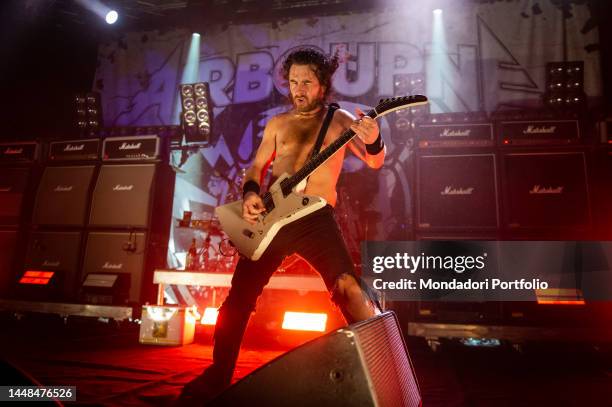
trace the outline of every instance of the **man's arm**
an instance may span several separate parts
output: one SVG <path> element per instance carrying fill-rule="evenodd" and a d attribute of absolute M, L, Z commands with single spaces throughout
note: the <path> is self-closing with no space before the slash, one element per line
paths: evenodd
<path fill-rule="evenodd" d="M 371 168 L 376 169 L 381 168 L 384 163 L 386 150 L 380 138 L 380 131 L 376 121 L 363 113 L 359 108 L 355 112 L 361 117 L 357 119 L 347 111 L 343 110 L 339 110 L 342 123 L 344 129 L 351 128 L 357 135 L 346 145 L 352 153 L 364 162 Z"/>
<path fill-rule="evenodd" d="M 264 176 L 264 171 L 268 167 L 274 156 L 276 147 L 275 136 L 276 132 L 275 128 L 277 120 L 276 118 L 272 118 L 265 127 L 262 139 L 251 165 L 246 171 L 242 186 L 244 191 L 243 202 L 243 218 L 252 224 L 256 223 L 259 214 L 265 211 L 265 207 L 258 193 Z"/>

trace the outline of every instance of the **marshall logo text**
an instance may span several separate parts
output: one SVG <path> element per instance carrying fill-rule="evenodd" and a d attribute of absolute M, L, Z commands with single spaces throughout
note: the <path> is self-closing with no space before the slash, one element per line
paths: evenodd
<path fill-rule="evenodd" d="M 118 149 L 121 150 L 133 150 L 140 149 L 142 145 L 143 144 L 139 142 L 137 143 L 128 143 L 124 142 L 120 145 Z"/>
<path fill-rule="evenodd" d="M 440 194 L 443 195 L 470 195 L 474 192 L 474 187 L 464 188 L 454 188 L 450 186 L 446 186 L 441 192 Z"/>
<path fill-rule="evenodd" d="M 23 152 L 23 148 L 14 148 L 8 147 L 4 152 L 4 154 L 9 155 L 15 155 L 22 154 Z"/>
<path fill-rule="evenodd" d="M 113 270 L 119 270 L 123 268 L 123 264 L 121 263 L 110 263 L 107 261 L 102 265 L 102 269 Z"/>
<path fill-rule="evenodd" d="M 523 134 L 527 135 L 548 134 L 554 134 L 556 130 L 557 126 L 539 126 L 529 125 L 523 132 Z"/>
<path fill-rule="evenodd" d="M 73 186 L 71 185 L 58 185 L 52 190 L 55 192 L 69 192 L 73 190 Z"/>
<path fill-rule="evenodd" d="M 534 185 L 532 189 L 530 191 L 529 189 L 529 194 L 562 194 L 564 188 L 563 186 L 555 187 L 542 187 L 539 185 Z"/>
<path fill-rule="evenodd" d="M 471 133 L 471 129 L 461 130 L 452 130 L 447 128 L 446 127 L 442 133 L 440 133 L 440 137 L 469 137 Z"/>
<path fill-rule="evenodd" d="M 74 151 L 81 151 L 83 150 L 85 146 L 84 144 L 78 145 L 67 144 L 63 150 L 63 151 L 67 152 Z"/>

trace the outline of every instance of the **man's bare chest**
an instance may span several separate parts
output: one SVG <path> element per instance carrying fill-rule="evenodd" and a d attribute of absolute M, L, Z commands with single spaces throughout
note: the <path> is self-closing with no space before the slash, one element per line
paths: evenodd
<path fill-rule="evenodd" d="M 310 120 L 302 123 L 290 122 L 287 125 L 280 128 L 276 136 L 277 157 L 287 156 L 289 155 L 297 157 L 309 154 L 312 150 L 317 139 L 321 125 L 320 120 Z"/>

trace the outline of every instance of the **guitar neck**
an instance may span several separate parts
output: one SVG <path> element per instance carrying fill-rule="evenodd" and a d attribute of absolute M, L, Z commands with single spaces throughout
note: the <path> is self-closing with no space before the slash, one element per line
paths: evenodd
<path fill-rule="evenodd" d="M 292 176 L 283 181 L 281 184 L 282 189 L 285 196 L 289 194 L 297 185 L 305 179 L 321 165 L 331 157 L 352 139 L 357 134 L 350 129 L 348 129 L 339 137 L 321 152 L 313 157 L 299 170 Z M 370 118 L 375 118 L 377 115 L 375 110 L 371 110 L 367 114 Z"/>

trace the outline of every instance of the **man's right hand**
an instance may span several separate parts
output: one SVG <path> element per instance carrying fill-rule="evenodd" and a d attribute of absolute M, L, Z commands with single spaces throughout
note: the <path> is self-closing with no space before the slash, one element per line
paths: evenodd
<path fill-rule="evenodd" d="M 265 212 L 265 206 L 260 196 L 254 192 L 248 192 L 245 196 L 243 200 L 242 215 L 245 220 L 251 224 L 256 224 L 259 214 Z"/>

